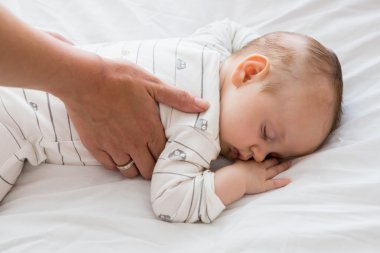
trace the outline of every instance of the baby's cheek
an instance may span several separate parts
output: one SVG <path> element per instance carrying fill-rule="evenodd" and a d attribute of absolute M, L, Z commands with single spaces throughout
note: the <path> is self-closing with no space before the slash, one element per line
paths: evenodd
<path fill-rule="evenodd" d="M 253 132 L 252 128 L 245 125 L 242 126 L 237 126 L 234 131 L 234 140 L 240 144 L 240 146 L 245 146 L 249 144 L 250 140 L 251 138 L 252 140 Z"/>

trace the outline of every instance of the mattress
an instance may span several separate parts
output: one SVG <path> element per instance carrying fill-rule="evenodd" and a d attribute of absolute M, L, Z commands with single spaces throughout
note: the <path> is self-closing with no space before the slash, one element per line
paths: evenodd
<path fill-rule="evenodd" d="M 142 178 L 126 179 L 116 172 L 106 170 L 100 166 L 68 166 L 45 164 L 37 166 L 26 164 L 15 186 L 0 204 L 0 252 L 233 252 L 378 252 L 380 247 L 380 166 L 377 160 L 380 153 L 380 47 L 380 2 L 375 0 L 343 1 L 301 0 L 294 1 L 210 0 L 178 1 L 118 0 L 109 1 L 93 0 L 0 0 L 19 17 L 33 26 L 60 33 L 78 45 L 128 40 L 153 39 L 187 36 L 198 28 L 217 20 L 227 18 L 255 29 L 259 34 L 274 31 L 294 31 L 311 35 L 336 52 L 342 63 L 344 82 L 343 115 L 341 125 L 330 137 L 323 147 L 313 154 L 296 159 L 291 168 L 282 175 L 291 178 L 292 183 L 282 189 L 255 195 L 247 196 L 231 205 L 211 224 L 188 224 L 168 223 L 157 219 L 152 212 L 150 201 L 150 183 Z"/>

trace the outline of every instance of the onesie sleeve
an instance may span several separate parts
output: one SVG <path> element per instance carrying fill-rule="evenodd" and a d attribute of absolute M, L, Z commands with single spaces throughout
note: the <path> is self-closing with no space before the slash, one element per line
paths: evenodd
<path fill-rule="evenodd" d="M 1 87 L 0 90 L 0 202 L 16 183 L 26 160 L 31 164 L 35 166 L 45 161 L 47 157 L 44 149 L 40 144 L 43 138 L 42 134 L 38 131 L 37 124 L 33 124 L 34 116 L 34 111 L 32 107 L 36 105 L 31 101 L 26 101 L 30 90 L 8 87 Z"/>
<path fill-rule="evenodd" d="M 247 27 L 235 22 L 228 19 L 217 21 L 199 29 L 192 34 L 191 37 L 198 41 L 200 40 L 209 44 L 226 57 L 245 46 L 249 42 L 259 37 L 259 35 L 254 29 Z"/>
<path fill-rule="evenodd" d="M 210 162 L 216 158 L 219 153 L 220 149 L 219 145 L 215 145 L 215 140 L 208 133 L 201 130 L 202 126 L 202 121 L 198 128 L 189 126 L 176 126 L 166 131 L 169 136 L 171 136 L 166 145 L 158 160 L 152 177 L 151 190 L 151 200 L 153 209 L 156 215 L 161 219 L 165 221 L 176 222 L 191 222 L 201 221 L 205 223 L 209 223 L 219 215 L 225 207 L 223 203 L 215 193 L 214 186 L 214 173 L 209 170 Z"/>

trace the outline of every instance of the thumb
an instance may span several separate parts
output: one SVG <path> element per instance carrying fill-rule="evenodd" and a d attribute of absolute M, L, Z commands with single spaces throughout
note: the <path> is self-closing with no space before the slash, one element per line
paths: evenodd
<path fill-rule="evenodd" d="M 183 112 L 196 113 L 206 111 L 209 107 L 209 103 L 203 99 L 192 96 L 191 94 L 183 90 L 166 84 L 161 83 L 153 86 L 151 94 L 155 100 L 161 103 L 165 104 Z"/>

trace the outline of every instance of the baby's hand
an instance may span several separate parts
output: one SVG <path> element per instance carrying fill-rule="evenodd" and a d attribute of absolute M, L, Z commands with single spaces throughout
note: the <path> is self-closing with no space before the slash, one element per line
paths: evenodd
<path fill-rule="evenodd" d="M 286 178 L 278 179 L 272 179 L 276 176 L 290 167 L 291 162 L 285 162 L 279 163 L 279 161 L 275 159 L 269 159 L 260 163 L 252 160 L 248 161 L 236 161 L 235 163 L 216 171 L 214 185 L 215 183 L 215 192 L 225 206 L 241 198 L 246 194 L 255 194 L 279 188 L 285 186 L 290 183 L 290 180 Z"/>
<path fill-rule="evenodd" d="M 279 188 L 285 186 L 290 183 L 290 179 L 286 178 L 274 179 L 273 178 L 290 167 L 291 163 L 290 161 L 282 162 L 281 163 L 276 159 L 270 159 L 259 163 L 255 161 L 236 161 L 234 165 L 238 166 L 242 166 L 245 171 L 246 177 L 246 194 L 254 194 L 268 191 Z"/>

